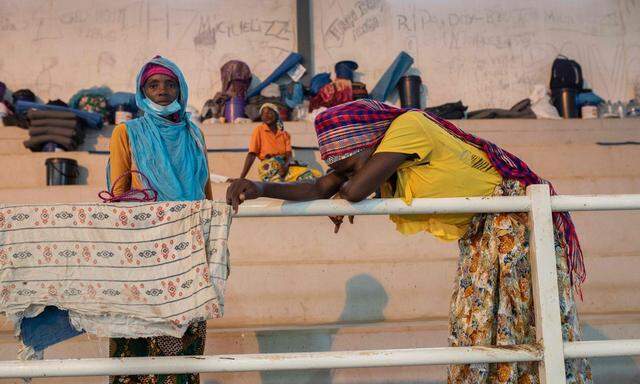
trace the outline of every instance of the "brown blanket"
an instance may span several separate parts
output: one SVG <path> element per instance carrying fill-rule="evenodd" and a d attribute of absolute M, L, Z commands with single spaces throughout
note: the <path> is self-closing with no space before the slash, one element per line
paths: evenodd
<path fill-rule="evenodd" d="M 76 120 L 76 115 L 71 112 L 64 111 L 36 110 L 32 109 L 27 111 L 27 116 L 30 120 L 55 119 Z"/>
<path fill-rule="evenodd" d="M 32 119 L 29 126 L 36 127 L 48 126 L 61 127 L 76 128 L 80 128 L 79 122 L 75 119 Z"/>
<path fill-rule="evenodd" d="M 34 136 L 27 140 L 23 142 L 24 146 L 32 151 L 36 152 L 41 150 L 45 143 L 49 142 L 53 142 L 57 144 L 67 151 L 74 150 L 78 147 L 77 146 L 73 138 L 57 135 L 41 135 L 39 136 Z"/>

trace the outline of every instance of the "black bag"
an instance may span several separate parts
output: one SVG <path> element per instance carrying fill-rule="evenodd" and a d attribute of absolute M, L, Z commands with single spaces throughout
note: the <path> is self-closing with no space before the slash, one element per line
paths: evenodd
<path fill-rule="evenodd" d="M 464 105 L 461 101 L 456 102 L 448 103 L 437 106 L 425 108 L 424 111 L 434 115 L 441 118 L 449 120 L 456 119 L 463 119 L 466 111 L 468 107 Z"/>
<path fill-rule="evenodd" d="M 583 77 L 581 67 L 577 62 L 562 55 L 559 55 L 554 61 L 552 66 L 550 84 L 550 89 L 570 88 L 580 91 L 583 87 Z"/>

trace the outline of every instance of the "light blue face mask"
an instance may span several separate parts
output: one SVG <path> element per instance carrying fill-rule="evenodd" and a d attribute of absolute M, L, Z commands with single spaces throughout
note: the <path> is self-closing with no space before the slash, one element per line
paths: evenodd
<path fill-rule="evenodd" d="M 173 102 L 166 106 L 158 105 L 160 104 L 155 103 L 148 98 L 144 97 L 143 101 L 148 107 L 162 116 L 167 116 L 175 113 L 181 110 L 181 106 L 177 99 L 173 101 Z"/>

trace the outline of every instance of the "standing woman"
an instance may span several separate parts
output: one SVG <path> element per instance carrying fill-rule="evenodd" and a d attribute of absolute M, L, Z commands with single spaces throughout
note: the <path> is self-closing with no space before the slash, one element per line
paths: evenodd
<path fill-rule="evenodd" d="M 362 201 L 380 188 L 383 197 L 401 198 L 409 205 L 413 198 L 431 197 L 504 196 L 524 195 L 526 186 L 546 182 L 535 174 L 524 162 L 493 144 L 464 132 L 449 122 L 420 111 L 404 110 L 370 100 L 359 100 L 328 109 L 316 118 L 315 126 L 322 158 L 333 171 L 311 183 L 278 184 L 253 182 L 242 179 L 234 181 L 227 190 L 227 202 L 236 208 L 243 200 L 265 197 L 293 200 L 308 200 L 329 198 L 337 194 L 350 201 Z M 450 308 L 450 328 L 449 345 L 454 346 L 531 344 L 536 342 L 529 256 L 529 231 L 526 213 L 499 213 L 495 214 L 391 215 L 398 231 L 409 234 L 425 231 L 445 240 L 459 240 L 460 254 Z M 569 214 L 554 214 L 556 260 L 563 336 L 565 341 L 578 341 L 581 337 L 572 287 L 584 280 L 585 273 L 578 239 Z M 492 363 L 449 366 L 449 383 L 491 383 L 528 384 L 539 383 L 535 363 Z M 585 359 L 566 360 L 566 382 L 572 384 L 591 383 L 590 367 Z M 338 230 L 343 218 L 333 218 Z"/>
<path fill-rule="evenodd" d="M 144 116 L 116 126 L 111 137 L 109 166 L 107 172 L 108 184 L 114 183 L 113 192 L 114 196 L 121 196 L 131 191 L 152 188 L 157 191 L 158 201 L 188 201 L 212 198 L 204 137 L 198 127 L 190 121 L 189 114 L 185 112 L 188 96 L 188 88 L 182 72 L 174 63 L 160 56 L 156 57 L 143 66 L 137 77 L 136 86 L 136 104 L 144 112 Z M 190 325 L 181 339 L 167 336 L 144 338 L 111 338 L 109 351 L 111 357 L 202 355 L 204 351 L 206 331 L 206 321 L 200 321 Z M 110 383 L 199 384 L 199 374 L 180 374 L 176 375 L 143 375 L 110 377 Z M 137 171 L 148 179 L 148 183 L 137 174 L 130 171 Z"/>

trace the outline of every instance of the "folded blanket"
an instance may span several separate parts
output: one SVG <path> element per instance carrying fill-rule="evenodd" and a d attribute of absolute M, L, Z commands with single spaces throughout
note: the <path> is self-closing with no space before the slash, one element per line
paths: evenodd
<path fill-rule="evenodd" d="M 16 126 L 21 128 L 26 129 L 29 127 L 29 122 L 25 117 L 18 115 L 7 115 L 2 118 L 3 125 L 6 126 Z"/>
<path fill-rule="evenodd" d="M 83 121 L 84 125 L 93 129 L 101 129 L 103 123 L 101 115 L 94 113 L 63 107 L 52 105 L 48 105 L 23 101 L 18 101 L 15 107 L 18 114 L 26 115 L 27 111 L 32 109 L 49 112 L 54 111 L 70 112 Z"/>
<path fill-rule="evenodd" d="M 105 337 L 137 337 L 166 336 L 181 337 L 190 323 L 222 316 L 224 304 L 224 288 L 228 273 L 228 258 L 227 239 L 231 218 L 229 206 L 222 202 L 205 200 L 190 202 L 48 205 L 1 205 L 0 213 L 0 311 L 13 322 L 17 335 L 21 336 L 21 327 L 30 326 L 22 320 L 50 312 L 44 308 L 51 306 L 67 312 L 73 329 Z M 41 337 L 34 341 L 39 347 L 51 345 Z M 60 311 L 53 311 L 53 315 L 60 321 Z M 51 337 L 59 338 L 60 332 Z"/>
<path fill-rule="evenodd" d="M 54 119 L 65 120 L 76 121 L 77 119 L 76 115 L 72 112 L 65 111 L 47 110 L 43 110 L 31 109 L 26 112 L 27 117 L 31 120 L 37 120 Z"/>
<path fill-rule="evenodd" d="M 30 118 L 30 126 L 34 127 L 47 126 L 65 127 L 72 128 L 76 128 L 80 130 L 81 126 L 75 118 L 73 119 L 34 119 Z"/>
<path fill-rule="evenodd" d="M 77 142 L 72 138 L 58 135 L 54 134 L 44 134 L 46 135 L 33 136 L 26 140 L 22 142 L 24 146 L 32 151 L 36 152 L 41 151 L 43 146 L 48 142 L 52 142 L 60 146 L 67 151 L 74 151 L 77 147 Z"/>
<path fill-rule="evenodd" d="M 83 132 L 74 128 L 42 126 L 38 127 L 31 126 L 29 129 L 29 134 L 31 137 L 45 135 L 56 135 L 70 138 L 74 139 L 78 141 L 83 136 Z"/>

